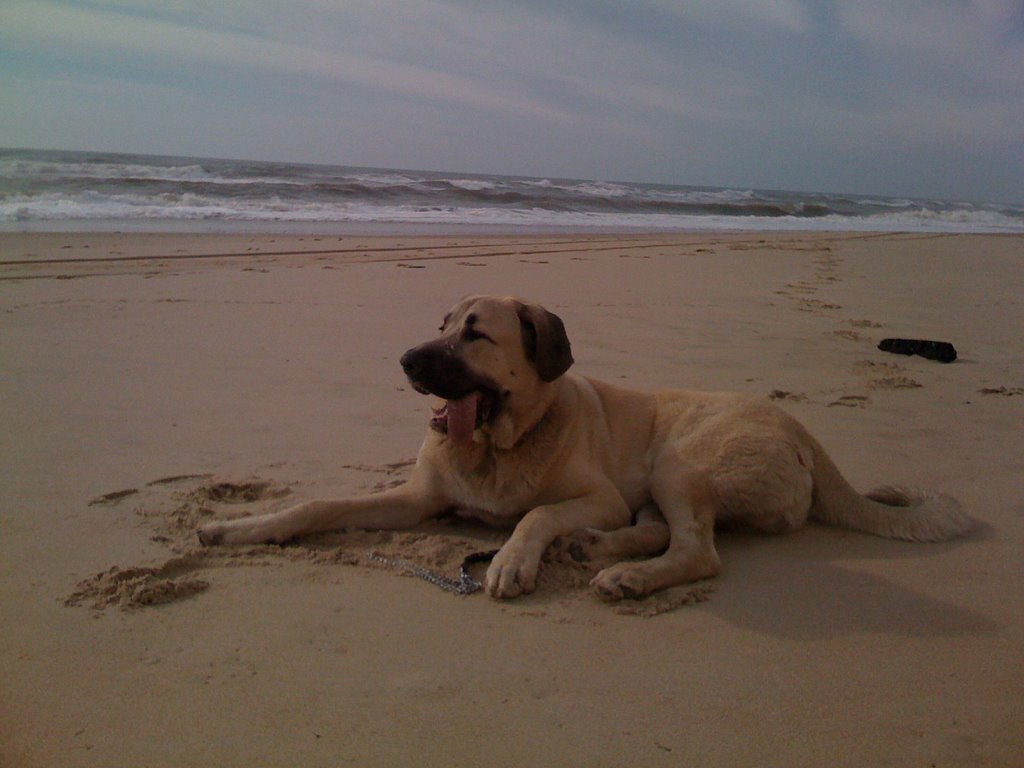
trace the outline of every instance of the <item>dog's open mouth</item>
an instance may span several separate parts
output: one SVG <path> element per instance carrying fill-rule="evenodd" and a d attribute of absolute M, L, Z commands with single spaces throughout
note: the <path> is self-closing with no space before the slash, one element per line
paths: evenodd
<path fill-rule="evenodd" d="M 474 431 L 497 416 L 500 402 L 496 394 L 488 388 L 482 388 L 473 391 L 461 398 L 446 400 L 439 408 L 435 408 L 431 424 L 432 428 L 443 433 L 458 444 L 465 445 L 472 441 Z"/>

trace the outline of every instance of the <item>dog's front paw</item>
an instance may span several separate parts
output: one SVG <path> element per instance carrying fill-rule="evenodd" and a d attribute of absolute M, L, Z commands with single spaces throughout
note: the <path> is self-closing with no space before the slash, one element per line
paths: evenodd
<path fill-rule="evenodd" d="M 219 522 L 215 522 L 201 526 L 196 533 L 202 546 L 215 546 L 224 543 L 225 533 L 225 528 L 223 524 Z"/>
<path fill-rule="evenodd" d="M 288 537 L 279 530 L 280 526 L 273 515 L 246 517 L 233 520 L 211 522 L 200 527 L 197 532 L 199 540 L 204 546 L 283 543 Z"/>
<path fill-rule="evenodd" d="M 527 548 L 517 542 L 510 541 L 497 553 L 487 571 L 484 585 L 487 593 L 494 598 L 510 599 L 534 591 L 539 567 L 539 556 L 531 554 Z"/>

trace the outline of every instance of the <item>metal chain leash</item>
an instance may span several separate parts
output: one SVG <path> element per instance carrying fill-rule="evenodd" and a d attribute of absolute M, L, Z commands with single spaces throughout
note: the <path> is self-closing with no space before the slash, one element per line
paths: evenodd
<path fill-rule="evenodd" d="M 386 556 L 375 550 L 369 550 L 366 555 L 368 560 L 385 566 L 402 570 L 454 594 L 465 595 L 473 594 L 482 588 L 482 584 L 469 574 L 469 566 L 476 563 L 489 561 L 497 554 L 497 550 L 473 553 L 465 558 L 460 567 L 460 573 L 458 579 L 452 578 L 436 572 L 402 558 Z"/>

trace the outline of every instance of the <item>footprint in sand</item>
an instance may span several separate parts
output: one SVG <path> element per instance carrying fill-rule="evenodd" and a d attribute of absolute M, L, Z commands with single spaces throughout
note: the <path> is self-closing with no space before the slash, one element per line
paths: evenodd
<path fill-rule="evenodd" d="M 135 495 L 139 493 L 138 489 L 132 488 L 110 492 L 94 498 L 88 502 L 88 506 L 107 505 L 113 505 L 125 498 Z"/>
<path fill-rule="evenodd" d="M 280 498 L 291 493 L 291 489 L 284 486 L 278 486 L 268 481 L 252 481 L 240 483 L 219 482 L 203 486 L 196 492 L 209 501 L 224 503 L 251 503 L 266 499 Z"/>
<path fill-rule="evenodd" d="M 861 341 L 865 340 L 865 336 L 857 330 L 843 329 L 838 329 L 832 332 L 837 336 L 853 341 Z M 883 325 L 870 320 L 849 320 L 845 323 L 853 329 L 881 328 Z"/>
<path fill-rule="evenodd" d="M 881 323 L 879 323 L 866 319 L 860 320 L 849 320 L 848 324 L 853 327 L 858 328 L 881 328 L 885 326 Z"/>
<path fill-rule="evenodd" d="M 922 388 L 923 384 L 908 376 L 899 375 L 895 376 L 890 376 L 869 380 L 866 385 L 872 389 L 891 390 Z"/>
<path fill-rule="evenodd" d="M 869 388 L 879 390 L 891 390 L 919 388 L 924 387 L 921 383 L 905 374 L 905 368 L 898 364 L 886 362 L 878 362 L 870 360 L 863 360 L 853 364 L 859 374 L 869 377 L 866 384 Z"/>
<path fill-rule="evenodd" d="M 209 479 L 213 475 L 206 473 L 201 474 L 186 474 L 167 476 L 146 482 L 146 487 L 150 487 L 173 484 L 186 481 L 201 480 Z"/>
<path fill-rule="evenodd" d="M 178 557 L 167 561 L 163 566 L 151 568 L 137 567 L 120 568 L 116 566 L 80 582 L 73 593 L 63 601 L 66 606 L 86 606 L 98 610 L 116 606 L 123 610 L 131 610 L 149 606 L 161 605 L 193 596 L 209 588 L 210 582 L 188 575 L 202 567 L 201 560 L 194 557 Z"/>
<path fill-rule="evenodd" d="M 784 287 L 788 290 L 776 292 L 785 295 L 789 295 L 793 293 L 810 294 L 816 293 L 818 289 L 815 285 L 802 281 L 795 283 L 787 283 Z"/>
<path fill-rule="evenodd" d="M 839 337 L 852 341 L 861 341 L 863 338 L 861 334 L 856 331 L 843 329 L 833 331 L 833 334 Z"/>
<path fill-rule="evenodd" d="M 783 400 L 791 402 L 804 402 L 808 399 L 805 393 L 797 393 L 776 389 L 768 394 L 769 399 L 776 400 Z"/>
<path fill-rule="evenodd" d="M 798 311 L 817 312 L 821 312 L 843 308 L 841 305 L 830 303 L 815 299 L 798 299 Z"/>
<path fill-rule="evenodd" d="M 982 388 L 977 391 L 983 395 L 993 395 L 1007 397 L 1019 396 L 1024 395 L 1024 388 L 1018 387 L 1011 387 L 999 386 L 1001 387 L 989 388 Z"/>
<path fill-rule="evenodd" d="M 619 615 L 631 615 L 643 618 L 651 618 L 666 612 L 672 611 L 684 606 L 708 601 L 714 589 L 714 584 L 709 581 L 704 581 L 694 584 L 670 588 L 664 591 L 640 600 L 625 600 L 615 605 L 614 612 Z"/>
<path fill-rule="evenodd" d="M 828 404 L 828 407 L 840 407 L 863 408 L 870 404 L 870 397 L 859 395 L 845 395 Z"/>

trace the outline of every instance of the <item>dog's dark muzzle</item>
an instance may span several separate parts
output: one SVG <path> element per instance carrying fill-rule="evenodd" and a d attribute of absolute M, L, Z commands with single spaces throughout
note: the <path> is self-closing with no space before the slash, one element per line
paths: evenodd
<path fill-rule="evenodd" d="M 401 358 L 400 362 L 412 386 L 421 394 L 431 394 L 447 400 L 458 400 L 480 388 L 483 383 L 481 379 L 473 373 L 462 359 L 456 354 L 453 345 L 447 341 L 439 339 L 419 345 L 405 352 Z"/>

